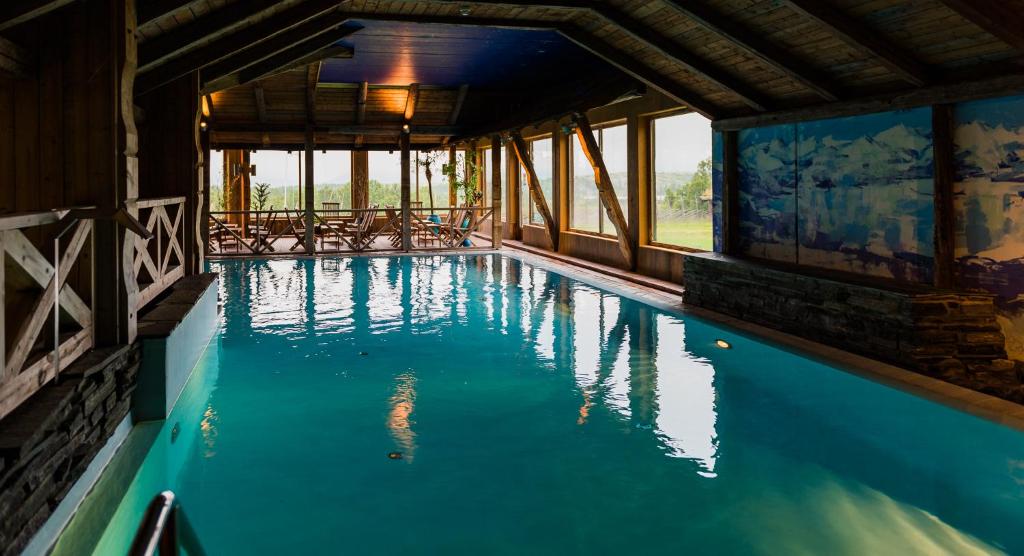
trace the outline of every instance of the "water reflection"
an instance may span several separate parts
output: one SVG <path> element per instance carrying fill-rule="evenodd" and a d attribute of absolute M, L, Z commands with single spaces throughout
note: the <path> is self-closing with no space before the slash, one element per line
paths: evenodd
<path fill-rule="evenodd" d="M 410 373 L 405 373 L 396 377 L 394 391 L 388 401 L 389 407 L 387 426 L 390 433 L 406 462 L 412 463 L 414 458 L 416 445 L 416 434 L 412 427 L 413 423 L 411 416 L 415 408 L 416 394 L 416 378 Z"/>
<path fill-rule="evenodd" d="M 442 334 L 461 326 L 484 326 L 502 335 L 516 335 L 524 340 L 533 364 L 571 375 L 580 401 L 572 418 L 582 426 L 596 416 L 620 420 L 658 444 L 668 457 L 694 460 L 701 476 L 714 477 L 718 451 L 715 374 L 710 362 L 687 351 L 684 322 L 638 303 L 625 310 L 619 297 L 505 257 L 474 257 L 444 257 L 323 259 L 319 266 L 307 265 L 300 261 L 250 261 L 243 275 L 222 280 L 222 297 L 239 299 L 241 311 L 227 312 L 225 327 L 243 327 L 255 335 L 265 334 L 318 342 L 317 357 L 332 358 L 330 336 L 365 331 L 385 339 L 392 333 L 411 335 Z M 415 377 L 410 373 L 399 376 L 389 406 L 387 425 L 396 442 L 411 458 L 415 445 L 409 419 L 415 399 Z M 242 272 L 242 265 L 224 265 L 222 273 Z"/>

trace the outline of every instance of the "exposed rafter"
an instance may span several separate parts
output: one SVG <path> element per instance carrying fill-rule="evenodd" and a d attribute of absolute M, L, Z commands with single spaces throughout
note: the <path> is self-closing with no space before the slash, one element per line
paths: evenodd
<path fill-rule="evenodd" d="M 136 84 L 136 92 L 142 92 L 171 81 L 198 69 L 204 68 L 242 51 L 246 51 L 303 23 L 316 16 L 335 9 L 338 3 L 334 0 L 310 0 L 275 16 L 228 34 L 177 58 L 152 61 L 143 60 L 139 70 L 140 75 Z M 146 89 L 140 89 L 140 85 Z"/>
<path fill-rule="evenodd" d="M 208 74 L 204 78 L 202 87 L 204 91 L 218 90 L 247 83 L 283 71 L 311 63 L 328 56 L 323 51 L 345 37 L 361 29 L 358 25 L 347 23 L 341 24 L 346 19 L 336 14 L 332 14 L 298 27 L 281 36 L 296 37 L 301 36 L 306 38 L 286 42 L 275 39 L 257 46 L 255 51 L 249 53 L 249 57 L 242 52 L 230 59 L 244 66 L 228 74 L 218 73 L 223 70 L 221 62 L 207 69 Z M 336 57 L 346 53 L 351 54 L 351 50 L 339 45 L 329 54 Z M 308 31 L 303 34 L 295 33 L 301 30 Z"/>
<path fill-rule="evenodd" d="M 1024 52 L 1024 16 L 1019 10 L 1009 6 L 1002 0 L 939 0 L 946 6 L 1020 52 Z"/>
<path fill-rule="evenodd" d="M 6 75 L 10 77 L 21 78 L 28 77 L 34 73 L 33 62 L 33 57 L 29 51 L 22 47 L 6 39 L 0 37 L 0 76 Z"/>
<path fill-rule="evenodd" d="M 1 31 L 44 15 L 50 12 L 73 2 L 75 0 L 6 0 L 0 8 L 0 31 Z"/>
<path fill-rule="evenodd" d="M 563 26 L 558 29 L 560 34 L 618 69 L 710 119 L 715 119 L 720 113 L 720 108 L 706 101 L 697 93 L 652 69 L 640 63 L 610 46 L 575 27 Z"/>
<path fill-rule="evenodd" d="M 370 123 L 359 125 L 323 125 L 313 126 L 314 131 L 338 135 L 389 136 L 396 136 L 402 132 L 403 123 L 389 122 L 387 123 Z M 214 131 L 245 133 L 280 132 L 305 133 L 306 124 L 279 124 L 275 123 L 257 124 L 224 122 L 211 127 Z M 412 135 L 439 136 L 456 136 L 466 129 L 456 126 L 417 125 L 410 125 Z"/>
<path fill-rule="evenodd" d="M 261 61 L 292 48 L 297 44 L 320 35 L 336 28 L 347 21 L 347 16 L 335 12 L 326 14 L 321 17 L 311 18 L 273 37 L 261 42 L 249 45 L 236 51 L 231 55 L 205 68 L 203 72 L 204 85 L 217 81 L 251 66 L 255 65 Z"/>
<path fill-rule="evenodd" d="M 419 83 L 412 83 L 408 88 L 408 92 L 404 112 L 404 122 L 408 123 L 412 120 L 415 114 L 416 107 L 419 97 Z"/>
<path fill-rule="evenodd" d="M 771 101 L 753 88 L 670 39 L 656 32 L 642 22 L 611 6 L 602 4 L 595 4 L 591 9 L 620 30 L 657 51 L 662 55 L 717 86 L 739 97 L 744 103 L 758 111 L 765 111 L 771 108 Z"/>
<path fill-rule="evenodd" d="M 459 87 L 459 89 L 457 97 L 448 120 L 449 125 L 456 125 L 465 102 L 469 88 L 469 84 L 464 84 Z"/>
<path fill-rule="evenodd" d="M 931 81 L 930 70 L 908 53 L 890 43 L 875 30 L 870 29 L 860 22 L 837 9 L 818 0 L 784 0 L 786 4 L 799 13 L 829 28 L 832 33 L 853 48 L 866 55 L 873 57 L 904 80 L 916 86 L 922 86 Z"/>
<path fill-rule="evenodd" d="M 138 55 L 140 68 L 147 69 L 153 64 L 196 50 L 206 41 L 214 40 L 237 30 L 250 26 L 256 21 L 264 16 L 266 11 L 281 4 L 284 0 L 247 0 L 229 4 L 168 33 L 157 37 L 140 45 Z"/>
<path fill-rule="evenodd" d="M 824 77 L 818 74 L 804 61 L 800 60 L 768 41 L 760 38 L 758 33 L 734 22 L 729 18 L 698 0 L 663 0 L 670 6 L 697 23 L 725 39 L 735 46 L 809 89 L 826 100 L 837 100 L 840 96 L 837 88 Z"/>
<path fill-rule="evenodd" d="M 137 22 L 138 26 L 142 26 L 148 23 L 182 9 L 197 1 L 198 0 L 138 0 L 136 4 Z"/>

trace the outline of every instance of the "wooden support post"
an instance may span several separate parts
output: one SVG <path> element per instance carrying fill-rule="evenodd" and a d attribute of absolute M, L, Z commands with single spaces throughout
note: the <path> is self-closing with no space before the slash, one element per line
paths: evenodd
<path fill-rule="evenodd" d="M 564 228 L 561 216 L 562 208 L 566 203 L 565 198 L 560 195 L 561 188 L 560 160 L 562 149 L 562 145 L 559 139 L 561 134 L 556 125 L 551 138 L 551 172 L 552 180 L 551 189 L 550 208 L 556 231 L 555 233 L 559 235 Z"/>
<path fill-rule="evenodd" d="M 520 174 L 519 169 L 519 165 L 511 162 L 517 156 L 513 145 L 510 140 L 506 148 L 506 158 L 509 162 L 506 168 L 506 172 L 507 188 L 505 197 L 505 201 L 508 206 L 506 223 L 509 229 L 506 236 L 511 239 L 521 239 L 520 210 L 521 199 L 520 188 L 521 186 L 519 178 Z"/>
<path fill-rule="evenodd" d="M 137 65 L 135 1 L 130 0 L 95 0 L 89 11 L 91 29 L 97 30 L 89 39 L 96 51 L 105 53 L 107 62 L 95 70 L 84 87 L 95 111 L 95 121 L 89 131 L 89 156 L 96 161 L 99 172 L 86 177 L 100 202 L 100 209 L 114 211 L 124 207 L 131 216 L 138 217 L 138 135 L 135 123 L 133 87 Z M 136 305 L 139 288 L 134 270 L 135 237 L 110 218 L 95 221 L 93 238 L 95 271 L 94 290 L 94 339 L 98 347 L 134 342 L 137 330 Z"/>
<path fill-rule="evenodd" d="M 631 114 L 627 120 L 627 152 L 628 156 L 627 181 L 627 209 L 629 228 L 629 240 L 633 255 L 630 268 L 636 269 L 640 245 L 647 244 L 650 239 L 650 196 L 649 163 L 650 158 L 649 143 L 650 119 Z"/>
<path fill-rule="evenodd" d="M 369 196 L 368 155 L 368 151 L 351 151 L 352 176 L 351 205 L 353 209 L 363 209 L 368 208 Z"/>
<path fill-rule="evenodd" d="M 305 161 L 305 211 L 304 215 L 305 225 L 305 234 L 304 239 L 306 254 L 315 254 L 314 233 L 314 224 L 315 220 L 314 215 L 315 206 L 314 201 L 315 174 L 314 169 L 314 136 L 312 126 L 307 126 L 305 134 L 305 143 L 304 147 Z"/>
<path fill-rule="evenodd" d="M 627 265 L 632 268 L 635 262 L 627 225 L 616 195 L 596 138 L 586 116 L 581 114 L 577 114 L 573 117 L 576 123 L 576 134 L 582 149 L 593 169 L 600 199 L 604 207 L 609 220 L 615 228 L 620 250 Z"/>
<path fill-rule="evenodd" d="M 200 206 L 201 212 L 199 226 L 203 248 L 203 253 L 204 257 L 209 255 L 209 226 L 211 175 L 211 153 L 209 137 L 209 133 L 203 133 L 201 136 L 201 147 L 203 155 L 202 180 L 200 185 L 202 193 Z M 200 260 L 200 269 L 203 269 L 203 264 Z"/>
<path fill-rule="evenodd" d="M 527 143 L 518 132 L 512 132 L 512 143 L 517 157 L 527 176 L 527 185 L 536 209 L 544 220 L 552 250 L 557 252 L 558 246 L 559 233 L 542 191 L 540 181 L 537 175 L 532 161 Z"/>
<path fill-rule="evenodd" d="M 401 221 L 402 249 L 407 252 L 412 250 L 411 217 L 410 156 L 410 133 L 402 133 L 399 138 L 400 145 L 401 167 Z"/>
<path fill-rule="evenodd" d="M 933 274 L 934 285 L 939 288 L 955 288 L 954 260 L 955 238 L 955 218 L 953 198 L 953 184 L 955 180 L 954 123 L 954 107 L 950 103 L 932 106 L 933 151 L 934 167 L 934 258 Z"/>
<path fill-rule="evenodd" d="M 502 214 L 502 180 L 501 149 L 503 148 L 501 144 L 501 139 L 499 135 L 493 135 L 491 139 L 491 188 L 492 203 L 491 230 L 492 248 L 499 249 L 502 247 L 502 238 L 503 230 L 501 214 Z"/>
<path fill-rule="evenodd" d="M 722 219 L 722 247 L 724 254 L 735 255 L 739 252 L 739 157 L 738 131 L 724 131 L 722 139 L 723 143 L 723 180 Z"/>
<path fill-rule="evenodd" d="M 455 186 L 455 176 L 457 171 L 455 166 L 457 159 L 456 147 L 454 145 L 450 145 L 448 151 L 448 163 L 452 169 L 448 176 L 449 203 L 449 207 L 457 207 L 458 203 L 457 196 L 457 192 Z"/>
<path fill-rule="evenodd" d="M 569 201 L 571 193 L 572 178 L 571 166 L 572 162 L 572 150 L 571 135 L 559 131 L 554 134 L 554 140 L 559 144 L 555 154 L 555 171 L 557 190 L 557 197 L 559 201 L 556 218 L 560 232 L 569 230 L 571 205 Z"/>

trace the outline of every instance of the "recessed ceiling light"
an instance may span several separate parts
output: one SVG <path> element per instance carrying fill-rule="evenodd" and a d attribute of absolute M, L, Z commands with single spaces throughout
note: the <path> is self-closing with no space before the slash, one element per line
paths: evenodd
<path fill-rule="evenodd" d="M 462 16 L 466 16 L 470 15 L 471 11 L 471 10 L 470 6 L 469 6 L 465 4 L 459 6 L 458 13 Z"/>

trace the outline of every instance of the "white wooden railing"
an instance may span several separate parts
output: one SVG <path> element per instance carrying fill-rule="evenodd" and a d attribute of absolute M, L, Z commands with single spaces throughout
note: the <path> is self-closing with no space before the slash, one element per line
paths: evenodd
<path fill-rule="evenodd" d="M 142 308 L 177 280 L 183 277 L 185 272 L 185 257 L 183 251 L 185 226 L 183 224 L 186 197 L 181 196 L 138 200 L 136 205 L 139 211 L 138 219 L 153 236 L 150 240 L 135 234 L 134 273 L 138 282 L 139 292 L 135 309 Z"/>
<path fill-rule="evenodd" d="M 92 291 L 92 255 L 83 258 L 82 253 L 91 249 L 89 239 L 93 229 L 93 220 L 69 217 L 70 209 L 0 215 L 0 298 L 7 318 L 0 318 L 0 416 L 1 419 L 93 346 L 93 309 L 67 282 L 68 276 L 78 268 L 75 263 L 90 264 L 88 271 L 74 273 L 81 281 L 76 285 L 80 291 Z M 54 333 L 50 340 L 42 332 L 51 316 L 60 320 L 52 321 Z M 40 249 L 30 236 L 37 239 L 48 238 L 49 248 Z M 42 253 L 55 251 L 51 259 Z"/>

